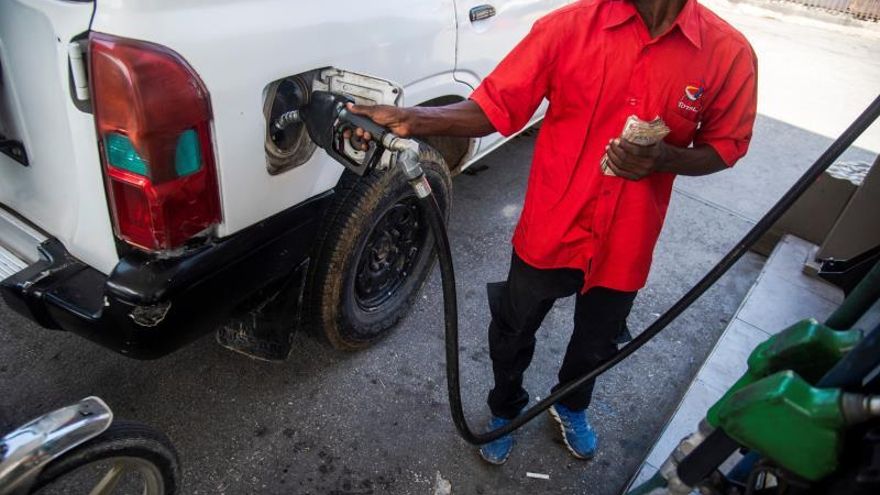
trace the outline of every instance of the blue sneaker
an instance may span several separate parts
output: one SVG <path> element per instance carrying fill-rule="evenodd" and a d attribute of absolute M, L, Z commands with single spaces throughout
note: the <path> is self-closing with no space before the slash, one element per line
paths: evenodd
<path fill-rule="evenodd" d="M 487 462 L 494 465 L 501 465 L 507 460 L 512 450 L 514 442 L 511 433 L 481 446 L 479 450 L 480 456 Z M 494 430 L 510 423 L 510 420 L 494 416 L 492 416 L 488 426 L 489 430 Z"/>
<path fill-rule="evenodd" d="M 550 415 L 559 423 L 565 445 L 575 458 L 582 459 L 590 459 L 595 455 L 597 448 L 598 438 L 589 421 L 586 411 L 573 411 L 560 404 L 555 404 L 548 409 Z"/>

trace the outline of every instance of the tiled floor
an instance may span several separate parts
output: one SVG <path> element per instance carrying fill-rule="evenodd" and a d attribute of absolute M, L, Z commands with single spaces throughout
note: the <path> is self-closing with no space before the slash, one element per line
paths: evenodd
<path fill-rule="evenodd" d="M 694 430 L 707 411 L 741 375 L 746 369 L 747 358 L 755 347 L 770 336 L 803 319 L 812 317 L 822 322 L 843 300 L 843 293 L 835 287 L 802 273 L 803 264 L 813 253 L 816 246 L 792 236 L 787 236 L 781 240 L 768 260 L 761 274 L 692 383 L 675 412 L 647 457 L 632 485 L 640 483 L 653 475 L 679 441 Z"/>

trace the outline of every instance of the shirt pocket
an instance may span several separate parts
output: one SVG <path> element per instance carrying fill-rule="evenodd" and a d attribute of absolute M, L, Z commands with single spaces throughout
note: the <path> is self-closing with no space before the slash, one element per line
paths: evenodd
<path fill-rule="evenodd" d="M 665 140 L 666 142 L 674 145 L 683 147 L 688 146 L 693 142 L 699 123 L 698 121 L 683 117 L 674 110 L 666 112 L 663 120 L 670 129 L 670 133 Z"/>

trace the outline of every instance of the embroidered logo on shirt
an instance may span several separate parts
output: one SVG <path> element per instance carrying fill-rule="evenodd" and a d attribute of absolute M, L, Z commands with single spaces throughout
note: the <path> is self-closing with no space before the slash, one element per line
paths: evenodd
<path fill-rule="evenodd" d="M 704 92 L 704 87 L 695 85 L 688 85 L 685 89 L 685 94 L 690 101 L 696 101 L 701 98 Z"/>
<path fill-rule="evenodd" d="M 693 83 L 685 85 L 684 93 L 678 101 L 677 106 L 679 113 L 686 118 L 694 120 L 702 109 L 702 99 L 705 93 L 705 86 L 702 81 L 699 83 Z"/>

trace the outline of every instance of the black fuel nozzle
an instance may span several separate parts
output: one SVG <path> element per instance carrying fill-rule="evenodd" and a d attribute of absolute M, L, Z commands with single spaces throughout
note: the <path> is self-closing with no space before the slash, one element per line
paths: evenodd
<path fill-rule="evenodd" d="M 355 103 L 352 99 L 346 96 L 324 91 L 313 91 L 307 104 L 300 109 L 300 117 L 305 124 L 310 137 L 318 146 L 322 148 L 333 158 L 350 170 L 360 175 L 368 173 L 378 164 L 385 150 L 383 142 L 389 131 L 365 117 L 351 113 L 345 106 L 349 103 Z M 372 134 L 372 139 L 368 142 L 356 136 L 355 131 L 359 127 Z M 345 138 L 345 131 L 351 131 L 350 136 Z M 363 144 L 367 145 L 367 150 L 361 150 Z"/>

